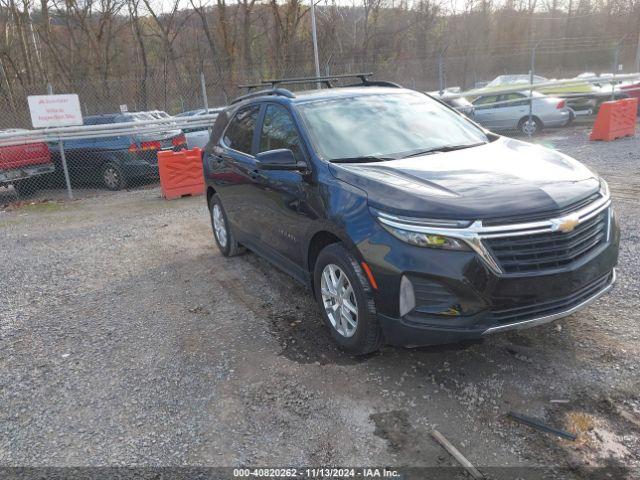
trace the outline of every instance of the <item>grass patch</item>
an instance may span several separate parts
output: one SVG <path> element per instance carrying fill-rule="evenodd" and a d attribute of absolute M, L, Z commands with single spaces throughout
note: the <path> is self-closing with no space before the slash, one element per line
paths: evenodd
<path fill-rule="evenodd" d="M 62 205 L 58 202 L 47 200 L 40 201 L 29 201 L 15 202 L 4 208 L 8 211 L 22 211 L 39 213 L 40 212 L 46 213 L 47 212 L 53 212 L 58 211 L 62 209 Z"/>

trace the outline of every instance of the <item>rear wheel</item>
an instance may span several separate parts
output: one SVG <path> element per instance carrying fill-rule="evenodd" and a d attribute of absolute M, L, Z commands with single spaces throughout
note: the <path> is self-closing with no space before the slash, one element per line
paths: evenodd
<path fill-rule="evenodd" d="M 538 133 L 542 130 L 543 126 L 542 122 L 536 117 L 532 117 L 530 120 L 528 116 L 521 119 L 518 124 L 518 128 L 520 131 L 522 133 L 529 136 L 532 136 Z"/>
<path fill-rule="evenodd" d="M 219 249 L 222 254 L 227 257 L 231 257 L 239 254 L 244 251 L 240 244 L 236 241 L 232 231 L 231 231 L 227 217 L 219 197 L 217 194 L 212 196 L 209 206 L 210 210 L 210 214 L 214 238 Z"/>
<path fill-rule="evenodd" d="M 102 183 L 107 189 L 112 190 L 120 190 L 126 187 L 126 182 L 124 174 L 122 168 L 116 163 L 110 161 L 103 165 L 101 172 L 101 177 Z"/>
<path fill-rule="evenodd" d="M 332 336 L 341 349 L 354 355 L 364 355 L 378 350 L 382 344 L 382 333 L 377 318 L 372 288 L 360 265 L 353 255 L 339 242 L 328 246 L 320 252 L 314 268 L 314 284 L 316 295 L 322 309 L 323 318 L 330 330 Z"/>

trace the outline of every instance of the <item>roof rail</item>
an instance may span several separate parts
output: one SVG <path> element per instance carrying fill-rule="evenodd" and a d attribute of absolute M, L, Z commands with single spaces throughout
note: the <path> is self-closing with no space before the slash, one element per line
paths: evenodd
<path fill-rule="evenodd" d="M 294 84 L 317 83 L 324 83 L 328 88 L 332 88 L 331 80 L 346 78 L 359 78 L 361 81 L 361 85 L 367 85 L 368 83 L 367 77 L 373 76 L 373 73 L 357 73 L 355 74 L 350 74 L 334 75 L 314 77 L 300 77 L 277 79 L 272 79 L 262 80 L 260 84 L 265 85 L 270 84 L 274 88 L 279 85 L 284 84 Z"/>
<path fill-rule="evenodd" d="M 244 100 L 267 95 L 283 96 L 289 98 L 295 98 L 295 94 L 287 89 L 281 88 L 271 88 L 248 93 L 244 95 L 238 97 L 231 101 L 231 104 L 234 104 Z M 265 86 L 262 84 L 258 84 L 260 85 L 251 86 L 245 85 L 239 87 L 241 88 L 254 88 L 258 86 Z"/>
<path fill-rule="evenodd" d="M 367 86 L 393 87 L 394 88 L 404 88 L 400 84 L 393 82 L 381 80 L 373 80 L 372 81 L 366 80 L 364 83 L 345 85 L 344 87 Z"/>
<path fill-rule="evenodd" d="M 382 86 L 386 87 L 403 88 L 399 84 L 392 82 L 380 80 L 371 80 L 367 79 L 374 73 L 358 73 L 354 74 L 347 74 L 316 77 L 301 77 L 263 80 L 259 83 L 238 85 L 238 88 L 246 88 L 249 92 L 233 100 L 231 104 L 244 100 L 265 95 L 279 95 L 291 98 L 295 98 L 294 93 L 287 89 L 278 87 L 280 84 L 290 84 L 324 83 L 327 88 L 333 88 L 331 81 L 336 79 L 353 78 L 359 78 L 362 83 L 347 85 L 348 87 L 357 86 Z M 271 84 L 271 90 L 269 88 L 253 92 L 254 89 L 266 87 Z"/>

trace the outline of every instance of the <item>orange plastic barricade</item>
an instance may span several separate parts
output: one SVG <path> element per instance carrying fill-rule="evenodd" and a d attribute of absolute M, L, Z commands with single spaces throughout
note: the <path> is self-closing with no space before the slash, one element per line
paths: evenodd
<path fill-rule="evenodd" d="M 600 140 L 609 141 L 628 136 L 633 136 L 635 133 L 638 98 L 628 98 L 615 101 L 609 101 L 601 104 L 599 111 L 590 136 L 590 140 Z"/>
<path fill-rule="evenodd" d="M 198 147 L 191 150 L 183 150 L 178 152 L 168 151 L 164 151 L 158 152 L 158 160 L 160 180 L 162 196 L 168 199 L 174 199 L 189 195 L 200 195 L 204 193 L 204 185 L 201 150 Z"/>

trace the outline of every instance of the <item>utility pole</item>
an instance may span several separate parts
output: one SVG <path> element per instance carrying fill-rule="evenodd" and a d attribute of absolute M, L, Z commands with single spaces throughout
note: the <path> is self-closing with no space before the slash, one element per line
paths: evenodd
<path fill-rule="evenodd" d="M 311 20 L 312 34 L 313 46 L 315 69 L 316 77 L 320 77 L 320 71 L 318 50 L 317 37 L 316 25 L 315 6 L 315 0 L 311 0 Z M 321 87 L 320 82 L 317 82 L 317 88 L 320 89 Z"/>

